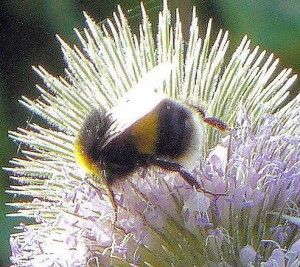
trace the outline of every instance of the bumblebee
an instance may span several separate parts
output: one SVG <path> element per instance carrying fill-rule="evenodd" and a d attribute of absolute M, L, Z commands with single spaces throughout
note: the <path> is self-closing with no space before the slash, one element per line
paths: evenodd
<path fill-rule="evenodd" d="M 87 117 L 78 135 L 75 145 L 75 157 L 77 162 L 90 173 L 96 177 L 103 176 L 109 186 L 120 180 L 125 178 L 139 167 L 157 166 L 166 170 L 179 173 L 182 178 L 189 184 L 197 190 L 206 193 L 210 193 L 202 188 L 198 181 L 193 177 L 187 169 L 187 163 L 192 161 L 192 159 L 198 157 L 202 146 L 204 133 L 203 128 L 203 122 L 222 131 L 227 131 L 229 128 L 226 123 L 217 118 L 211 117 L 206 117 L 205 113 L 202 109 L 192 105 L 185 104 L 173 99 L 156 94 L 156 97 L 147 97 L 147 93 L 140 91 L 146 101 L 142 102 L 140 100 L 136 101 L 125 97 L 118 106 L 109 111 L 102 109 L 94 109 Z"/>

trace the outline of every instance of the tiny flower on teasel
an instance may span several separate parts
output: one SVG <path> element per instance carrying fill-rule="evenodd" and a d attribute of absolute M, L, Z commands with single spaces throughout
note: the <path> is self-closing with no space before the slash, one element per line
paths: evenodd
<path fill-rule="evenodd" d="M 83 46 L 71 48 L 59 37 L 67 66 L 65 77 L 54 77 L 42 67 L 34 68 L 44 81 L 45 87 L 36 86 L 41 95 L 36 101 L 23 97 L 21 103 L 28 109 L 44 119 L 47 126 L 33 123 L 10 134 L 11 138 L 21 145 L 23 157 L 11 160 L 11 167 L 6 168 L 15 183 L 8 192 L 20 196 L 20 200 L 10 204 L 19 210 L 11 216 L 21 216 L 34 219 L 32 224 L 20 224 L 19 232 L 11 235 L 11 266 L 300 266 L 300 210 L 300 96 L 286 104 L 289 89 L 296 79 L 288 68 L 275 75 L 277 60 L 256 48 L 251 49 L 249 40 L 245 37 L 227 63 L 225 57 L 229 43 L 228 33 L 221 30 L 213 42 L 211 38 L 211 20 L 208 25 L 205 39 L 199 37 L 198 20 L 194 9 L 188 42 L 184 42 L 178 12 L 173 25 L 166 0 L 159 16 L 158 32 L 155 36 L 143 6 L 139 37 L 133 34 L 121 9 L 105 24 L 98 24 L 85 14 L 87 26 L 82 32 L 75 30 Z M 76 161 L 74 155 L 74 143 L 86 118 L 94 108 L 112 109 L 124 95 L 134 89 L 142 95 L 146 89 L 151 87 L 176 100 L 199 105 L 205 109 L 207 115 L 219 118 L 231 126 L 231 131 L 224 133 L 205 125 L 203 143 L 196 162 L 192 164 L 191 172 L 205 190 L 216 194 L 207 194 L 197 191 L 183 180 L 179 174 L 151 166 L 146 169 L 138 169 L 111 188 L 98 177 L 92 177 Z"/>

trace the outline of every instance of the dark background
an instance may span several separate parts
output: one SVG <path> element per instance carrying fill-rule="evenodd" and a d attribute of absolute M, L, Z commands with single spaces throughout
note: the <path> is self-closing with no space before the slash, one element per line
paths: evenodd
<path fill-rule="evenodd" d="M 137 31 L 137 27 L 140 17 L 139 1 L 62 0 L 58 1 L 52 0 L 2 0 L 0 4 L 0 106 L 1 131 L 0 162 L 1 166 L 8 166 L 8 160 L 17 155 L 17 146 L 7 138 L 7 130 L 14 130 L 19 126 L 26 127 L 26 121 L 31 118 L 31 114 L 17 103 L 22 94 L 32 98 L 38 97 L 34 88 L 36 83 L 41 83 L 32 70 L 31 65 L 42 65 L 54 75 L 63 75 L 64 64 L 59 45 L 55 37 L 56 32 L 70 43 L 77 43 L 73 28 L 84 28 L 84 19 L 81 11 L 86 11 L 99 22 L 111 16 L 117 4 L 121 4 L 124 11 L 128 10 L 127 15 L 134 31 Z M 180 7 L 185 36 L 187 36 L 192 6 L 197 6 L 201 27 L 204 31 L 208 18 L 213 17 L 213 27 L 216 32 L 221 28 L 229 30 L 231 43 L 230 48 L 232 52 L 245 34 L 252 40 L 252 47 L 259 44 L 262 50 L 266 50 L 270 53 L 274 52 L 276 57 L 280 57 L 280 67 L 292 67 L 295 73 L 299 73 L 300 67 L 300 1 L 296 0 L 251 1 L 247 0 L 220 0 L 210 1 L 206 0 L 192 1 L 169 0 L 169 6 L 173 11 L 176 6 Z M 9 187 L 9 181 L 6 173 L 0 171 L 0 267 L 8 265 L 9 248 L 8 237 L 20 220 L 24 221 L 24 218 L 18 219 L 8 218 L 4 215 L 12 211 L 4 203 L 11 201 L 12 197 L 3 192 Z M 161 4 L 159 0 L 148 0 L 145 5 L 153 22 L 157 21 L 157 12 Z M 294 88 L 293 95 L 299 92 L 299 83 Z"/>

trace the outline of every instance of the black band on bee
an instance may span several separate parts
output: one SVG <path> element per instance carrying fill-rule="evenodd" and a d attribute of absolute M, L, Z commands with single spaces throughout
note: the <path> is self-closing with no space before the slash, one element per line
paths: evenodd
<path fill-rule="evenodd" d="M 105 135 L 111 124 L 108 116 L 105 116 L 105 113 L 106 112 L 94 109 L 90 115 L 87 118 L 81 130 L 80 135 L 81 143 L 87 156 L 91 158 L 91 160 L 95 162 L 98 161 L 101 156 L 102 152 L 102 147 L 105 141 Z"/>
<path fill-rule="evenodd" d="M 158 156 L 173 158 L 176 158 L 184 153 L 187 149 L 190 143 L 191 137 L 193 134 L 193 122 L 191 116 L 191 112 L 184 106 L 171 100 L 167 99 L 160 104 L 158 112 L 159 114 L 158 136 L 158 140 L 156 150 L 157 157 Z"/>

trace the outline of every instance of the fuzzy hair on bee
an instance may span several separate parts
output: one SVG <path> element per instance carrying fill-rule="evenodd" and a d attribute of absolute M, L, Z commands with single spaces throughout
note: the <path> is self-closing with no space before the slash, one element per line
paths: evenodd
<path fill-rule="evenodd" d="M 228 130 L 227 124 L 217 118 L 205 116 L 205 112 L 199 108 L 168 97 L 157 90 L 152 89 L 156 87 L 142 89 L 137 87 L 124 96 L 117 105 L 108 111 L 103 108 L 93 109 L 84 122 L 76 140 L 74 153 L 77 162 L 89 173 L 97 177 L 101 176 L 105 178 L 106 182 L 110 185 L 117 181 L 125 178 L 140 167 L 157 166 L 166 170 L 179 173 L 184 180 L 193 187 L 205 193 L 211 193 L 204 190 L 196 179 L 190 173 L 188 169 L 200 155 L 204 139 L 203 123 L 206 123 L 220 130 Z"/>

